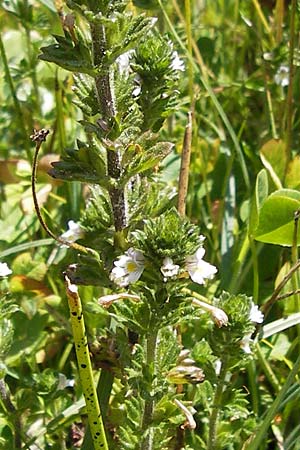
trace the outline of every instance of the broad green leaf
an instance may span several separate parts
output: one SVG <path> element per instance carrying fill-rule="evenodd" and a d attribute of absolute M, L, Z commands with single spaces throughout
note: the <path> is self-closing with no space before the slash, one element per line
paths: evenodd
<path fill-rule="evenodd" d="M 259 224 L 254 236 L 255 239 L 262 242 L 286 246 L 292 246 L 294 229 L 294 214 L 300 207 L 300 192 L 288 189 L 281 189 L 270 195 L 263 203 L 259 213 Z M 300 233 L 298 229 L 298 235 L 297 242 L 300 242 Z"/>

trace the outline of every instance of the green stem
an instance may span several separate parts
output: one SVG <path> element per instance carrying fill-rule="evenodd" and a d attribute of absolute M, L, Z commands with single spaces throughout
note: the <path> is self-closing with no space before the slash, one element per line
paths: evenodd
<path fill-rule="evenodd" d="M 217 431 L 218 419 L 220 408 L 222 404 L 222 400 L 223 392 L 227 370 L 227 361 L 225 358 L 223 359 L 220 373 L 216 389 L 213 403 L 212 408 L 212 412 L 210 416 L 209 423 L 209 434 L 208 441 L 207 450 L 215 450 L 217 441 Z"/>
<path fill-rule="evenodd" d="M 257 303 L 259 298 L 259 278 L 258 261 L 256 247 L 253 239 L 249 237 L 251 251 L 251 255 L 253 270 L 253 298 L 255 303 Z"/>
<path fill-rule="evenodd" d="M 65 276 L 67 294 L 72 328 L 75 347 L 79 371 L 79 375 L 86 404 L 89 425 L 95 450 L 109 450 L 106 438 L 101 412 L 94 381 L 92 368 L 85 329 L 81 300 L 78 294 L 77 286 L 70 283 L 69 279 Z"/>
<path fill-rule="evenodd" d="M 236 293 L 238 290 L 239 283 L 243 267 L 249 248 L 250 243 L 249 242 L 249 238 L 247 234 L 245 234 L 244 239 L 242 243 L 241 248 L 237 257 L 233 268 L 233 272 L 228 290 L 228 291 L 232 293 Z"/>
<path fill-rule="evenodd" d="M 297 210 L 294 215 L 294 226 L 293 241 L 291 254 L 292 256 L 292 265 L 295 265 L 298 259 L 298 232 L 299 226 L 300 210 Z M 300 310 L 299 294 L 297 294 L 297 293 L 299 289 L 299 273 L 297 270 L 291 280 L 292 282 L 292 286 L 294 293 L 295 291 L 294 298 L 294 311 L 297 312 Z M 297 331 L 299 346 L 300 344 L 300 327 L 299 323 L 296 327 Z"/>
<path fill-rule="evenodd" d="M 258 358 L 260 364 L 266 377 L 276 393 L 278 392 L 280 388 L 280 384 L 276 376 L 268 362 L 263 353 L 259 344 L 257 344 L 256 347 L 256 351 Z"/>
<path fill-rule="evenodd" d="M 248 364 L 247 371 L 248 377 L 251 396 L 252 405 L 253 411 L 256 416 L 258 416 L 259 412 L 259 403 L 258 386 L 257 379 L 256 366 L 254 361 L 253 360 Z"/>
<path fill-rule="evenodd" d="M 142 429 L 144 433 L 146 432 L 145 438 L 143 440 L 141 446 L 141 450 L 153 450 L 153 437 L 154 439 L 153 431 L 151 428 L 151 424 L 153 419 L 154 405 L 154 400 L 150 395 L 144 405 L 144 410 L 142 422 Z M 152 334 L 148 336 L 146 343 L 146 362 L 148 370 L 151 372 L 153 379 L 155 374 L 155 363 L 156 353 L 157 339 L 158 331 L 154 329 Z"/>
<path fill-rule="evenodd" d="M 192 55 L 192 38 L 191 17 L 191 4 L 190 0 L 185 0 L 185 12 L 186 26 L 187 42 L 187 46 L 189 54 Z M 194 88 L 193 83 L 194 79 L 193 66 L 190 60 L 188 62 L 188 68 L 189 88 L 189 92 L 190 102 L 192 106 L 194 102 Z"/>
<path fill-rule="evenodd" d="M 36 111 L 39 117 L 41 116 L 41 108 L 39 95 L 38 84 L 36 68 L 37 64 L 32 51 L 33 47 L 31 40 L 30 30 L 25 26 L 25 30 L 26 42 L 28 58 L 29 63 L 31 72 L 31 77 L 33 85 L 33 89 L 35 98 L 35 103 Z"/>
<path fill-rule="evenodd" d="M 285 398 L 289 389 L 293 382 L 300 368 L 300 354 L 297 359 L 293 368 L 287 378 L 285 383 L 276 397 L 272 405 L 268 410 L 266 415 L 262 423 L 254 436 L 254 438 L 247 447 L 246 445 L 244 449 L 251 450 L 258 450 L 264 439 L 270 425 L 272 421 L 277 413 Z"/>
<path fill-rule="evenodd" d="M 292 131 L 293 109 L 293 90 L 294 68 L 294 61 L 295 39 L 295 26 L 296 8 L 297 4 L 296 0 L 292 0 L 291 7 L 290 27 L 289 54 L 289 81 L 287 97 L 286 106 L 286 172 L 291 156 Z"/>
<path fill-rule="evenodd" d="M 8 415 L 14 426 L 14 443 L 16 449 L 22 449 L 21 429 L 22 430 L 21 426 L 21 422 L 19 414 L 12 402 L 10 397 L 10 393 L 8 387 L 2 377 L 0 380 L 0 398 L 6 410 Z"/>
<path fill-rule="evenodd" d="M 9 67 L 4 46 L 3 41 L 0 33 L 0 52 L 3 63 L 5 76 L 8 84 L 13 101 L 16 112 L 17 120 L 19 123 L 20 130 L 22 134 L 23 138 L 24 145 L 28 160 L 31 162 L 32 158 L 29 142 L 27 128 L 26 130 L 25 122 L 22 110 L 19 101 L 17 97 L 16 92 L 13 81 L 11 76 Z"/>

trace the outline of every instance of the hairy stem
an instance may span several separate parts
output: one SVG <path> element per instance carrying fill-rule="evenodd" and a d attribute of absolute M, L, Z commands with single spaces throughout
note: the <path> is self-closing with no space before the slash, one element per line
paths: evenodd
<path fill-rule="evenodd" d="M 95 77 L 95 83 L 96 93 L 100 111 L 102 115 L 102 119 L 107 127 L 109 132 L 113 126 L 116 113 L 112 87 L 111 72 L 110 67 L 103 67 L 103 58 L 106 54 L 107 48 L 105 29 L 103 25 L 97 23 L 91 25 L 91 32 L 93 44 L 94 64 L 96 68 L 101 66 L 101 73 Z M 111 178 L 116 180 L 115 185 L 109 189 L 109 193 L 113 212 L 114 223 L 116 232 L 122 231 L 126 226 L 126 214 L 124 188 L 118 186 L 118 181 L 121 174 L 121 162 L 118 147 L 110 148 L 107 148 L 107 166 L 108 174 Z"/>
<path fill-rule="evenodd" d="M 145 437 L 142 442 L 141 446 L 141 450 L 153 450 L 153 431 L 151 428 L 151 423 L 153 419 L 154 405 L 154 399 L 151 397 L 145 401 L 142 423 L 142 430 L 146 433 Z M 146 353 L 147 351 L 146 359 L 146 363 L 148 368 L 152 373 L 154 379 L 155 371 L 155 360 L 156 356 L 157 336 L 157 330 L 153 330 L 152 334 L 148 336 L 146 344 Z"/>

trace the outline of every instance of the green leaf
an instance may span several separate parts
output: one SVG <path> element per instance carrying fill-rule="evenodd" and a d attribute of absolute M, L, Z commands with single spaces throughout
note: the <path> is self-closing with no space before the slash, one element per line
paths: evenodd
<path fill-rule="evenodd" d="M 288 189 L 281 189 L 271 194 L 263 203 L 259 213 L 259 224 L 254 236 L 255 239 L 262 242 L 286 246 L 292 246 L 294 229 L 294 214 L 300 207 L 300 192 Z M 297 242 L 300 242 L 300 233 L 298 229 Z"/>
<path fill-rule="evenodd" d="M 108 179 L 106 175 L 106 167 L 99 148 L 94 145 L 88 145 L 78 140 L 77 141 L 78 149 L 70 148 L 66 149 L 66 155 L 63 161 L 58 161 L 51 164 L 53 168 L 47 173 L 52 176 L 52 177 L 69 181 L 74 181 L 89 182 L 95 184 L 99 184 L 107 186 L 108 182 Z"/>
<path fill-rule="evenodd" d="M 58 43 L 41 48 L 42 53 L 39 57 L 39 59 L 50 62 L 52 62 L 69 71 L 85 73 L 92 75 L 94 74 L 94 70 L 90 51 L 83 41 L 83 39 L 78 31 L 76 34 L 77 41 L 73 42 L 71 35 L 67 32 L 65 32 L 65 37 L 55 35 L 54 37 Z"/>

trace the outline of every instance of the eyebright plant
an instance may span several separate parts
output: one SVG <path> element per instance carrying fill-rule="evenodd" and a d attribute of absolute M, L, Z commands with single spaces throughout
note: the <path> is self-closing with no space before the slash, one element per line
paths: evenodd
<path fill-rule="evenodd" d="M 229 423 L 225 413 L 219 409 L 225 394 L 232 410 L 246 401 L 240 391 L 233 392 L 224 379 L 234 369 L 242 367 L 250 356 L 248 349 L 255 322 L 261 323 L 262 317 L 248 297 L 223 293 L 220 298 L 209 301 L 204 297 L 210 284 L 217 290 L 216 274 L 217 268 L 205 260 L 205 241 L 198 227 L 179 215 L 173 204 L 174 191 L 162 182 L 160 164 L 173 148 L 173 143 L 162 140 L 162 128 L 166 118 L 177 109 L 180 80 L 184 66 L 168 37 L 161 36 L 156 27 L 156 19 L 143 14 L 134 15 L 127 7 L 129 2 L 122 0 L 67 0 L 69 12 L 61 15 L 63 34 L 54 36 L 56 42 L 41 49 L 40 58 L 73 73 L 75 103 L 81 111 L 81 134 L 71 148 L 61 148 L 60 160 L 53 163 L 49 173 L 54 178 L 70 182 L 77 181 L 90 185 L 90 196 L 79 222 L 69 221 L 69 229 L 57 240 L 79 251 L 78 261 L 67 268 L 65 276 L 74 340 L 94 448 L 157 450 L 176 448 L 184 438 L 188 449 L 196 441 L 195 448 L 217 448 L 219 424 Z M 85 311 L 82 307 L 78 285 L 98 285 L 100 308 L 97 312 L 105 317 L 106 325 L 89 332 L 94 342 L 89 342 L 94 364 L 102 368 L 99 386 L 106 398 L 100 398 L 101 412 L 97 404 L 84 324 Z M 179 326 L 199 322 L 208 330 L 202 342 L 202 350 L 192 357 L 177 336 Z M 191 407 L 193 395 L 188 384 L 195 385 L 199 394 Z M 209 420 L 205 419 L 196 412 L 204 409 Z M 205 396 L 200 384 L 204 382 L 209 394 Z M 246 435 L 251 429 L 251 421 L 244 427 Z M 246 424 L 249 415 L 245 407 L 244 415 Z M 236 436 L 237 443 L 241 443 L 244 436 Z M 37 151 L 41 143 L 35 136 Z M 192 430 L 183 437 L 183 429 Z"/>

